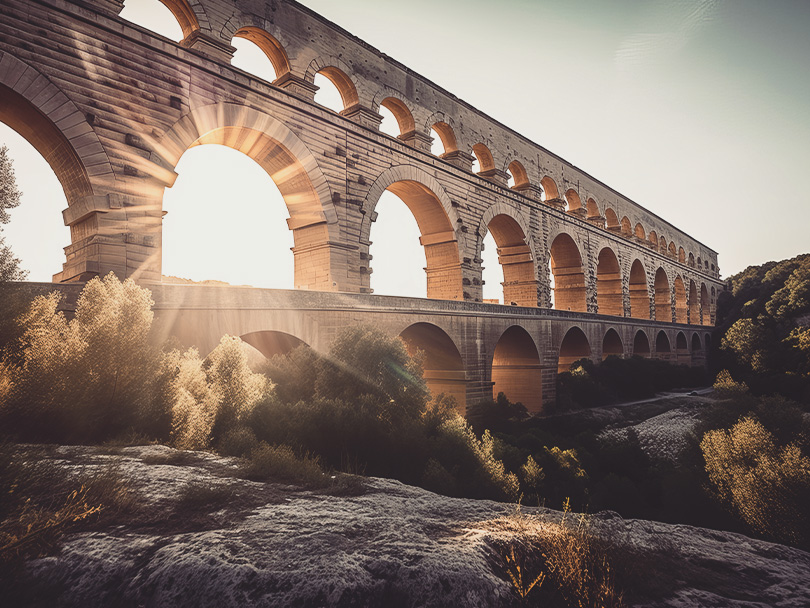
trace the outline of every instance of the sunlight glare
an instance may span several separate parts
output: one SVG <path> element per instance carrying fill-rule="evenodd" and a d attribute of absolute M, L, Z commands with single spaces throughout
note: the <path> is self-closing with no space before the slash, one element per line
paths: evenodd
<path fill-rule="evenodd" d="M 406 204 L 398 197 L 389 191 L 385 191 L 380 198 L 376 208 L 378 219 L 372 226 L 370 237 L 373 243 L 369 251 L 373 258 L 369 265 L 374 271 L 371 277 L 371 286 L 376 294 L 426 298 L 427 288 L 427 281 L 424 269 L 426 265 L 424 250 L 419 241 L 420 231 L 415 219 Z"/>

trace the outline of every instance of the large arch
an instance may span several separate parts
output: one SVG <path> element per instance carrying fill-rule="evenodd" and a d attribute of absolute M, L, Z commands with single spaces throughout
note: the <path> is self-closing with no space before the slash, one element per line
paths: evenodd
<path fill-rule="evenodd" d="M 566 333 L 560 345 L 558 363 L 558 373 L 562 373 L 570 370 L 571 364 L 581 359 L 591 357 L 591 348 L 588 340 L 584 332 L 578 326 L 573 326 Z"/>
<path fill-rule="evenodd" d="M 602 344 L 602 360 L 605 360 L 609 356 L 614 356 L 623 357 L 624 353 L 624 347 L 621 338 L 618 333 L 614 328 L 610 328 L 605 334 Z"/>
<path fill-rule="evenodd" d="M 458 410 L 461 415 L 466 415 L 466 378 L 463 362 L 458 349 L 450 336 L 443 330 L 437 326 L 429 323 L 420 322 L 411 325 L 401 332 L 399 336 L 403 341 L 410 355 L 415 356 L 419 350 L 424 353 L 423 366 L 424 376 L 429 390 L 433 396 L 443 393 L 455 398 Z"/>
<path fill-rule="evenodd" d="M 572 237 L 566 233 L 559 233 L 552 243 L 550 250 L 550 259 L 551 271 L 554 281 L 554 308 L 560 310 L 567 310 L 577 312 L 587 312 L 587 302 L 585 280 L 581 256 L 578 248 Z"/>
<path fill-rule="evenodd" d="M 370 244 L 370 232 L 376 206 L 382 193 L 387 190 L 399 197 L 413 214 L 421 233 L 420 240 L 425 252 L 426 263 L 427 297 L 433 299 L 460 300 L 464 299 L 459 247 L 454 229 L 456 216 L 449 198 L 437 180 L 430 174 L 411 166 L 397 166 L 385 170 L 370 188 L 364 204 L 364 215 L 361 226 L 360 244 L 362 253 Z"/>
<path fill-rule="evenodd" d="M 649 339 L 646 333 L 642 330 L 638 330 L 634 336 L 633 345 L 633 356 L 637 356 L 645 358 L 651 358 L 651 352 Z"/>
<path fill-rule="evenodd" d="M 700 298 L 701 320 L 702 325 L 709 326 L 711 325 L 711 305 L 709 297 L 709 293 L 705 283 L 701 283 Z"/>
<path fill-rule="evenodd" d="M 657 334 L 655 344 L 656 358 L 664 360 L 669 360 L 671 357 L 671 346 L 669 338 L 664 330 L 660 330 Z"/>
<path fill-rule="evenodd" d="M 630 316 L 634 318 L 650 319 L 650 299 L 647 281 L 647 276 L 643 265 L 640 260 L 636 259 L 632 264 L 630 273 L 629 282 Z"/>
<path fill-rule="evenodd" d="M 623 316 L 624 312 L 621 274 L 618 259 L 611 248 L 605 246 L 599 254 L 597 266 L 597 302 L 599 314 L 618 316 Z"/>
<path fill-rule="evenodd" d="M 245 334 L 240 337 L 244 342 L 252 346 L 268 359 L 278 355 L 286 355 L 298 346 L 309 346 L 306 342 L 295 336 L 285 332 L 272 330 L 264 330 Z"/>
<path fill-rule="evenodd" d="M 663 268 L 659 267 L 656 272 L 654 284 L 654 292 L 655 320 L 662 322 L 672 322 L 672 308 L 670 288 L 668 278 Z"/>
<path fill-rule="evenodd" d="M 533 340 L 527 331 L 519 326 L 511 326 L 500 337 L 495 347 L 492 362 L 493 399 L 502 391 L 511 402 L 520 402 L 532 413 L 540 412 L 542 408 L 542 388 L 541 365 L 538 352 Z"/>
<path fill-rule="evenodd" d="M 684 283 L 682 278 L 679 274 L 675 279 L 674 283 L 675 307 L 675 322 L 680 323 L 687 323 L 687 312 L 688 308 L 687 301 L 687 295 Z"/>
<path fill-rule="evenodd" d="M 533 252 L 529 246 L 525 231 L 521 224 L 507 213 L 499 213 L 488 219 L 489 211 L 484 215 L 484 221 L 487 221 L 486 230 L 492 234 L 497 247 L 498 259 L 503 272 L 503 303 L 507 305 L 512 304 L 529 307 L 536 307 L 538 302 L 537 285 Z"/>
<path fill-rule="evenodd" d="M 273 180 L 284 198 L 290 217 L 287 223 L 294 236 L 295 287 L 328 291 L 346 289 L 340 273 L 334 270 L 339 261 L 334 258 L 330 243 L 339 241 L 337 217 L 326 180 L 311 152 L 287 127 L 273 117 L 240 105 L 221 103 L 195 109 L 181 119 L 158 141 L 153 143 L 154 149 L 166 165 L 174 168 L 185 150 L 193 146 L 208 144 L 220 144 L 240 151 L 258 163 Z"/>
<path fill-rule="evenodd" d="M 700 304 L 698 299 L 697 288 L 694 280 L 690 280 L 689 283 L 688 304 L 689 312 L 689 324 L 700 324 Z"/>

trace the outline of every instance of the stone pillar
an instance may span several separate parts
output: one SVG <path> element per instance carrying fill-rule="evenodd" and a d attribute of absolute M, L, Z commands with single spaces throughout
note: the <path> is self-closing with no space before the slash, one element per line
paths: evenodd
<path fill-rule="evenodd" d="M 291 72 L 287 72 L 276 79 L 273 84 L 300 97 L 313 101 L 318 88 L 315 84 L 299 76 L 295 75 Z"/>
<path fill-rule="evenodd" d="M 504 278 L 503 289 L 504 304 L 509 305 L 513 303 L 519 306 L 532 307 L 538 307 L 538 282 L 534 277 L 534 263 L 526 245 L 503 247 L 497 249 L 499 262 L 502 266 Z"/>
<path fill-rule="evenodd" d="M 427 264 L 425 269 L 427 276 L 427 297 L 433 299 L 456 300 L 464 300 L 462 281 L 461 262 L 459 258 L 459 249 L 455 234 L 451 231 L 446 232 L 430 234 L 420 237 L 420 242 L 424 247 Z"/>
<path fill-rule="evenodd" d="M 425 152 L 430 152 L 433 138 L 425 134 L 415 130 L 412 130 L 407 133 L 401 134 L 397 138 L 413 148 L 421 150 Z"/>
<path fill-rule="evenodd" d="M 360 104 L 356 104 L 340 112 L 341 115 L 360 125 L 373 130 L 378 131 L 383 117 L 376 112 Z"/>
<path fill-rule="evenodd" d="M 441 158 L 462 169 L 469 172 L 472 170 L 472 163 L 475 159 L 475 157 L 460 150 L 454 150 L 456 151 L 447 152 L 441 155 Z"/>
<path fill-rule="evenodd" d="M 530 184 L 524 184 L 517 186 L 517 185 L 512 188 L 513 190 L 522 194 L 534 200 L 538 201 L 542 200 L 543 189 L 539 186 Z"/>
<path fill-rule="evenodd" d="M 484 171 L 479 171 L 478 174 L 479 176 L 492 182 L 503 187 L 508 187 L 509 174 L 503 171 L 496 169 L 491 169 Z"/>
<path fill-rule="evenodd" d="M 196 30 L 180 42 L 181 45 L 187 48 L 201 52 L 213 59 L 225 62 L 230 63 L 236 50 L 232 45 L 221 39 L 213 36 L 200 30 Z"/>

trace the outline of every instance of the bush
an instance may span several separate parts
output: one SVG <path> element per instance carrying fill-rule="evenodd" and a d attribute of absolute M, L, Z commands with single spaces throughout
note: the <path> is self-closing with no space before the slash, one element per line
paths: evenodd
<path fill-rule="evenodd" d="M 301 456 L 296 455 L 292 448 L 286 445 L 270 445 L 262 443 L 251 452 L 249 458 L 244 462 L 242 471 L 245 477 L 252 480 L 269 481 L 269 480 L 303 484 L 312 487 L 323 487 L 329 484 L 330 480 L 324 472 L 318 457 L 305 453 Z"/>

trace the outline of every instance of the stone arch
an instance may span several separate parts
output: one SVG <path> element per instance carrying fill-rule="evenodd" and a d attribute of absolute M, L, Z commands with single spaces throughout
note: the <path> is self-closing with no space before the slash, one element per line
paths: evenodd
<path fill-rule="evenodd" d="M 285 332 L 272 330 L 265 330 L 247 333 L 239 337 L 242 341 L 250 345 L 257 350 L 264 356 L 269 359 L 277 355 L 287 355 L 294 349 L 300 346 L 311 346 L 303 340 L 291 334 Z"/>
<path fill-rule="evenodd" d="M 433 176 L 413 166 L 403 165 L 389 168 L 378 177 L 366 195 L 360 238 L 361 250 L 369 247 L 371 225 L 375 207 L 382 193 L 387 190 L 399 197 L 408 207 L 414 216 L 421 234 L 420 240 L 426 255 L 427 297 L 432 299 L 463 300 L 463 293 L 459 246 L 455 232 L 456 216 L 449 198 L 440 184 Z"/>
<path fill-rule="evenodd" d="M 617 256 L 610 247 L 605 247 L 599 253 L 597 265 L 597 296 L 598 314 L 620 316 L 624 315 L 621 271 Z"/>
<path fill-rule="evenodd" d="M 624 216 L 621 221 L 621 232 L 623 236 L 630 237 L 633 235 L 633 231 L 631 223 L 628 217 Z"/>
<path fill-rule="evenodd" d="M 616 213 L 612 208 L 606 208 L 605 213 L 606 225 L 608 230 L 620 230 L 621 226 Z"/>
<path fill-rule="evenodd" d="M 630 316 L 634 318 L 650 319 L 650 298 L 646 272 L 643 265 L 640 260 L 637 259 L 632 262 L 629 281 Z"/>
<path fill-rule="evenodd" d="M 605 334 L 602 344 L 602 360 L 605 360 L 609 356 L 613 355 L 614 356 L 622 357 L 624 353 L 624 348 L 623 343 L 617 331 L 613 328 L 609 328 Z"/>
<path fill-rule="evenodd" d="M 542 178 L 540 183 L 543 190 L 544 201 L 547 201 L 559 198 L 559 191 L 555 182 L 554 179 L 547 175 Z"/>
<path fill-rule="evenodd" d="M 636 237 L 642 241 L 647 241 L 647 236 L 644 228 L 641 223 L 637 223 L 634 229 L 634 233 Z"/>
<path fill-rule="evenodd" d="M 588 219 L 595 219 L 601 217 L 598 205 L 592 197 L 587 199 L 586 204 L 586 213 Z"/>
<path fill-rule="evenodd" d="M 492 360 L 492 393 L 494 399 L 502 391 L 511 402 L 521 402 L 532 414 L 542 410 L 542 389 L 541 366 L 538 350 L 530 334 L 522 327 L 514 325 L 504 331 L 496 344 Z"/>
<path fill-rule="evenodd" d="M 695 265 L 695 260 L 694 255 L 691 251 L 688 255 L 688 264 L 690 267 L 694 267 Z"/>
<path fill-rule="evenodd" d="M 329 186 L 314 156 L 300 139 L 278 120 L 259 111 L 238 104 L 219 103 L 198 108 L 185 115 L 159 140 L 153 143 L 153 148 L 162 161 L 171 167 L 175 166 L 184 152 L 192 146 L 207 144 L 220 144 L 242 152 L 260 165 L 273 180 L 284 198 L 290 217 L 287 223 L 294 236 L 295 282 L 296 288 L 328 290 L 342 289 L 343 285 L 338 284 L 340 273 L 333 270 L 338 261 L 333 258 L 330 242 L 339 242 L 337 213 L 332 202 Z"/>
<path fill-rule="evenodd" d="M 669 280 L 666 273 L 660 266 L 656 271 L 654 283 L 654 292 L 655 320 L 663 322 L 672 322 L 672 306 Z"/>
<path fill-rule="evenodd" d="M 479 142 L 472 146 L 473 155 L 478 159 L 479 165 L 479 169 L 478 173 L 484 173 L 482 172 L 492 171 L 495 167 L 493 156 L 489 148 L 484 144 Z"/>
<path fill-rule="evenodd" d="M 638 330 L 634 336 L 633 347 L 633 356 L 637 356 L 645 358 L 651 358 L 651 352 L 649 339 L 646 333 L 642 330 Z"/>
<path fill-rule="evenodd" d="M 679 263 L 684 264 L 686 263 L 686 256 L 685 251 L 683 247 L 679 247 L 678 252 L 678 259 Z"/>
<path fill-rule="evenodd" d="M 526 189 L 530 184 L 527 172 L 525 168 L 521 162 L 517 160 L 513 160 L 508 166 L 508 170 L 511 174 L 514 180 L 513 189 L 518 190 Z"/>
<path fill-rule="evenodd" d="M 703 267 L 701 257 L 698 257 L 697 260 L 697 265 L 698 269 L 703 270 Z"/>
<path fill-rule="evenodd" d="M 688 345 L 687 339 L 683 331 L 679 331 L 676 335 L 675 346 L 676 363 L 684 365 L 691 365 L 691 356 Z"/>
<path fill-rule="evenodd" d="M 551 271 L 554 281 L 554 308 L 560 310 L 567 310 L 577 312 L 587 312 L 587 300 L 583 265 L 579 249 L 572 237 L 565 232 L 561 232 L 554 238 L 550 250 L 550 261 Z"/>
<path fill-rule="evenodd" d="M 558 361 L 558 373 L 569 371 L 572 363 L 581 359 L 591 357 L 591 348 L 587 337 L 580 327 L 572 326 L 566 333 L 560 345 Z"/>
<path fill-rule="evenodd" d="M 695 331 L 692 336 L 691 343 L 692 354 L 701 353 L 703 352 L 703 345 L 700 338 L 699 334 Z"/>
<path fill-rule="evenodd" d="M 379 105 L 390 110 L 396 119 L 401 136 L 415 131 L 415 121 L 412 113 L 406 104 L 401 100 L 393 96 L 389 96 L 381 101 Z"/>
<path fill-rule="evenodd" d="M 681 276 L 677 275 L 673 283 L 675 302 L 675 323 L 687 323 L 687 313 L 688 309 L 686 288 L 683 280 Z"/>
<path fill-rule="evenodd" d="M 664 330 L 660 330 L 657 334 L 655 343 L 656 357 L 660 359 L 669 359 L 671 354 L 671 347 L 669 338 Z"/>
<path fill-rule="evenodd" d="M 690 280 L 689 283 L 688 304 L 689 314 L 689 324 L 700 324 L 700 306 L 698 298 L 697 289 L 694 280 Z"/>
<path fill-rule="evenodd" d="M 566 209 L 570 212 L 577 212 L 582 209 L 582 204 L 581 199 L 576 191 L 572 188 L 565 192 L 565 199 L 567 203 L 568 209 Z"/>
<path fill-rule="evenodd" d="M 666 239 L 662 234 L 659 238 L 659 244 L 658 251 L 663 254 L 666 254 L 667 248 L 667 241 Z"/>
<path fill-rule="evenodd" d="M 705 345 L 704 349 L 707 354 L 710 352 L 711 344 L 712 340 L 711 339 L 711 335 L 707 333 L 704 337 L 704 345 Z"/>
<path fill-rule="evenodd" d="M 291 68 L 288 56 L 285 50 L 279 41 L 265 30 L 261 28 L 253 26 L 248 26 L 238 29 L 233 36 L 243 38 L 252 42 L 267 56 L 273 67 L 276 75 L 274 82 L 286 74 L 290 72 Z"/>
<path fill-rule="evenodd" d="M 199 30 L 210 30 L 210 24 L 204 8 L 198 0 L 158 0 L 165 5 L 174 16 L 181 28 L 183 35 L 183 39 L 182 43 L 186 46 L 193 41 L 194 37 Z"/>
<path fill-rule="evenodd" d="M 458 151 L 458 145 L 454 130 L 449 123 L 445 120 L 443 115 L 433 114 L 426 125 L 428 134 L 432 128 L 441 140 L 444 150 L 442 156 Z"/>
<path fill-rule="evenodd" d="M 671 256 L 676 257 L 677 257 L 677 249 L 675 244 L 673 240 L 671 243 L 670 241 L 668 248 L 668 252 Z"/>
<path fill-rule="evenodd" d="M 462 358 L 458 348 L 452 338 L 442 329 L 430 323 L 419 322 L 410 325 L 399 334 L 411 356 L 415 356 L 419 350 L 424 353 L 423 367 L 425 380 L 429 390 L 434 397 L 442 393 L 454 397 L 460 414 L 464 415 L 466 411 L 466 377 Z"/>
<path fill-rule="evenodd" d="M 321 56 L 312 60 L 306 71 L 305 78 L 308 82 L 313 83 L 316 75 L 321 74 L 327 78 L 334 84 L 341 96 L 345 111 L 359 104 L 359 97 L 356 85 L 350 76 L 351 70 L 342 60 L 331 57 L 325 58 Z"/>
<path fill-rule="evenodd" d="M 657 249 L 658 247 L 658 236 L 655 230 L 651 230 L 649 234 L 648 240 L 651 248 L 653 249 Z"/>
<path fill-rule="evenodd" d="M 709 298 L 709 293 L 705 283 L 701 283 L 700 298 L 701 320 L 701 325 L 711 325 L 711 313 L 710 315 L 711 306 Z"/>
<path fill-rule="evenodd" d="M 526 235 L 531 234 L 528 222 L 521 213 L 499 202 L 487 209 L 483 217 L 478 231 L 481 236 L 478 247 L 478 253 L 480 258 L 480 249 L 487 232 L 491 232 L 496 244 L 499 262 L 503 271 L 503 292 L 504 304 L 514 303 L 519 306 L 537 307 L 537 279 L 533 241 Z"/>

